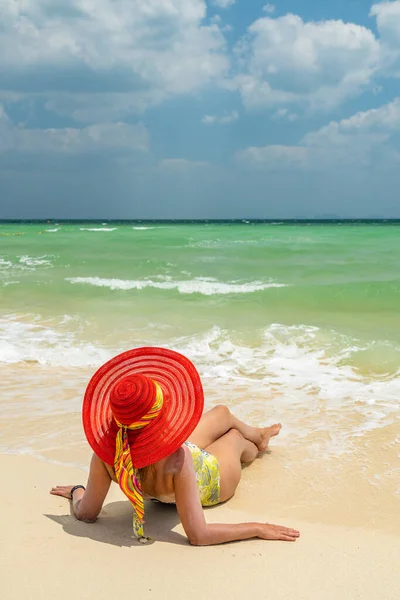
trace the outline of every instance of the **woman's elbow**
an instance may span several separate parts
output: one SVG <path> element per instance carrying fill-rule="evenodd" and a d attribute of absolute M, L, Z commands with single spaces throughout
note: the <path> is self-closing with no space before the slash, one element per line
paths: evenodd
<path fill-rule="evenodd" d="M 94 523 L 97 519 L 97 515 L 91 514 L 89 512 L 82 509 L 80 503 L 76 503 L 78 504 L 74 507 L 74 515 L 77 520 L 87 523 Z"/>
<path fill-rule="evenodd" d="M 189 544 L 193 546 L 201 546 L 205 544 L 201 541 L 203 540 L 197 536 L 192 536 L 188 537 Z"/>
<path fill-rule="evenodd" d="M 197 546 L 204 546 L 208 544 L 209 543 L 207 537 L 206 532 L 198 532 L 194 533 L 191 533 L 187 535 L 190 545 Z"/>
<path fill-rule="evenodd" d="M 97 519 L 97 517 L 91 517 L 84 515 L 78 515 L 80 516 L 75 515 L 77 519 L 78 520 L 82 522 L 89 523 L 94 523 Z"/>

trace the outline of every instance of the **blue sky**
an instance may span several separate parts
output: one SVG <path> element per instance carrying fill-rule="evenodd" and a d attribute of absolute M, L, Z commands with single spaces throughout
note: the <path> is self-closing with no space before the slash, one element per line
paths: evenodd
<path fill-rule="evenodd" d="M 0 218 L 309 218 L 335 214 L 342 217 L 400 217 L 400 1 L 373 3 L 364 0 L 286 1 L 271 3 L 255 0 L 92 0 L 2 0 L 0 16 Z"/>

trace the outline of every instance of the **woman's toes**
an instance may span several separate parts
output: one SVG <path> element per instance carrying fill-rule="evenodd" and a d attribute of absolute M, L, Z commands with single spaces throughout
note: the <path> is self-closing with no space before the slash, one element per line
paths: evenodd
<path fill-rule="evenodd" d="M 261 441 L 258 447 L 259 451 L 262 452 L 268 449 L 268 445 L 271 437 L 278 435 L 282 426 L 280 423 L 273 425 L 269 427 L 267 427 L 261 430 Z"/>
<path fill-rule="evenodd" d="M 280 423 L 272 425 L 269 429 L 271 430 L 271 437 L 278 435 L 282 427 L 282 426 Z"/>

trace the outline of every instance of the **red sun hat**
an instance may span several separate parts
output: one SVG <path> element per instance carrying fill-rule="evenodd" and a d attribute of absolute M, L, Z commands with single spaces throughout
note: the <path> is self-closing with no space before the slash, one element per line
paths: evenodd
<path fill-rule="evenodd" d="M 150 420 L 145 427 L 135 430 L 128 430 L 128 437 L 133 467 L 140 468 L 150 465 L 173 453 L 187 440 L 200 420 L 204 405 L 204 396 L 199 374 L 189 359 L 172 350 L 156 347 L 142 347 L 123 352 L 105 363 L 92 377 L 85 392 L 82 411 L 83 426 L 88 442 L 95 453 L 101 460 L 110 465 L 114 465 L 116 449 L 116 439 L 119 428 L 117 421 L 124 426 L 128 426 L 143 419 L 148 414 L 155 402 L 158 384 L 161 389 L 163 400 L 162 407 L 158 415 Z"/>

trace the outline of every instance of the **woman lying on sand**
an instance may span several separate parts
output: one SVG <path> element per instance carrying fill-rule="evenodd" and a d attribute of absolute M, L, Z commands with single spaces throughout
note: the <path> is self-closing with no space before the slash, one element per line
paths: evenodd
<path fill-rule="evenodd" d="M 209 545 L 252 538 L 293 541 L 299 537 L 299 532 L 293 529 L 264 523 L 206 524 L 202 506 L 216 505 L 232 497 L 240 481 L 242 463 L 251 463 L 259 453 L 267 449 L 271 437 L 276 436 L 282 428 L 280 424 L 265 428 L 257 428 L 246 425 L 231 414 L 226 406 L 217 406 L 202 416 L 204 403 L 203 392 L 199 376 L 193 364 L 185 357 L 173 351 L 161 348 L 150 347 L 130 350 L 115 357 L 100 368 L 91 379 L 86 391 L 83 404 L 83 421 L 86 437 L 94 452 L 86 490 L 83 486 L 56 486 L 50 493 L 72 499 L 73 513 L 79 521 L 94 522 L 99 514 L 112 481 L 117 482 L 132 504 L 134 509 L 133 524 L 134 533 L 141 543 L 149 540 L 144 535 L 144 499 L 156 499 L 161 502 L 176 503 L 178 513 L 189 542 L 194 545 Z"/>

